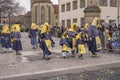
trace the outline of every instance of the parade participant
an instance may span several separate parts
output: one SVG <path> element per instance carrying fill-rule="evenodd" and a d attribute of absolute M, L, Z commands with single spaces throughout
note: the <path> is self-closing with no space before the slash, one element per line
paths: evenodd
<path fill-rule="evenodd" d="M 91 46 L 90 48 L 91 44 L 89 38 L 88 32 L 89 26 L 89 24 L 87 22 L 84 27 L 84 31 L 86 42 L 89 50 L 90 52 L 90 50 Z"/>
<path fill-rule="evenodd" d="M 78 54 L 78 58 L 83 58 L 83 56 L 86 52 L 85 47 L 85 37 L 83 32 L 79 32 L 76 37 L 76 46 Z"/>
<path fill-rule="evenodd" d="M 2 38 L 2 42 L 0 43 L 2 43 L 2 47 L 5 54 L 6 53 L 8 48 L 9 52 L 12 52 L 11 40 L 11 36 L 10 31 L 8 27 L 9 26 L 4 26 L 1 33 Z"/>
<path fill-rule="evenodd" d="M 90 51 L 91 51 L 93 56 L 97 56 L 96 52 L 100 51 L 101 49 L 101 44 L 98 31 L 97 29 L 98 23 L 98 18 L 94 18 L 94 19 L 88 30 L 89 36 L 91 43 L 91 44 L 90 48 L 91 46 Z"/>
<path fill-rule="evenodd" d="M 44 25 L 42 25 L 39 27 L 38 40 L 39 46 L 43 51 L 42 43 L 42 41 L 41 36 L 42 38 L 41 31 L 43 26 L 44 28 Z"/>
<path fill-rule="evenodd" d="M 29 34 L 29 36 L 31 40 L 31 44 L 33 47 L 33 49 L 36 49 L 38 43 L 37 39 L 38 33 L 38 26 L 34 23 L 32 23 L 31 28 Z"/>
<path fill-rule="evenodd" d="M 21 38 L 20 28 L 20 24 L 19 23 L 15 23 L 17 24 L 14 24 L 14 31 L 12 35 L 13 41 L 13 48 L 16 52 L 16 55 L 23 55 L 19 52 L 22 50 L 22 46 L 20 38 Z"/>
<path fill-rule="evenodd" d="M 66 30 L 62 35 L 62 37 L 60 41 L 60 45 L 62 46 L 62 57 L 65 58 L 67 57 L 67 53 L 69 53 L 69 47 L 68 40 L 68 36 L 66 32 Z"/>
<path fill-rule="evenodd" d="M 11 35 L 11 43 L 13 43 L 14 39 L 13 40 L 12 36 L 14 32 L 14 28 L 15 28 L 14 24 L 10 27 Z"/>
<path fill-rule="evenodd" d="M 110 39 L 111 39 L 109 34 L 110 34 L 108 29 L 109 25 L 104 25 L 104 38 L 105 42 L 104 40 L 105 44 L 104 49 L 108 49 L 110 46 L 109 45 Z"/>
<path fill-rule="evenodd" d="M 76 47 L 75 46 L 76 40 L 77 30 L 76 32 L 77 28 L 77 24 L 73 23 L 70 28 L 67 32 L 69 39 L 68 40 L 70 47 L 71 49 L 72 47 L 72 51 L 70 52 L 72 52 L 72 56 L 74 56 L 76 52 Z"/>
<path fill-rule="evenodd" d="M 50 25 L 49 27 L 48 23 L 45 23 L 41 30 L 41 34 L 42 44 L 43 55 L 43 59 L 45 59 L 49 60 L 50 58 L 51 53 L 52 55 L 52 47 L 54 47 L 54 43 L 55 44 L 51 37 L 49 33 L 50 31 Z"/>
<path fill-rule="evenodd" d="M 89 24 L 87 22 L 84 27 L 85 37 L 88 38 L 88 34 Z"/>

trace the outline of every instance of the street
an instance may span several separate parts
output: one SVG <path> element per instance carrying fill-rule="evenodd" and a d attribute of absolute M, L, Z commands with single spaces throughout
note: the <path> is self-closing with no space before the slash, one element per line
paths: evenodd
<path fill-rule="evenodd" d="M 75 57 L 70 57 L 70 53 L 69 56 L 67 59 L 63 59 L 61 56 L 61 48 L 59 45 L 59 39 L 57 38 L 53 38 L 53 39 L 56 43 L 55 47 L 53 50 L 53 54 L 50 56 L 52 57 L 50 61 L 44 60 L 42 58 L 42 52 L 40 48 L 38 47 L 37 49 L 33 50 L 31 45 L 30 44 L 30 40 L 28 37 L 27 33 L 22 33 L 22 40 L 23 50 L 21 53 L 23 54 L 20 56 L 16 55 L 15 52 L 11 53 L 2 53 L 2 50 L 0 50 L 1 51 L 0 58 L 0 80 L 16 80 L 17 77 L 17 80 L 33 80 L 31 79 L 40 80 L 67 80 L 66 78 L 61 79 L 53 79 L 54 76 L 58 76 L 59 77 L 58 75 L 62 75 L 66 74 L 68 76 L 75 75 L 77 77 L 81 72 L 85 72 L 85 74 L 90 76 L 95 75 L 93 74 L 97 72 L 92 73 L 88 71 L 93 71 L 104 69 L 114 68 L 118 68 L 120 65 L 120 54 L 109 53 L 105 53 L 99 52 L 98 57 L 92 58 L 90 52 L 86 52 L 88 53 L 84 56 L 84 59 L 79 59 Z M 90 80 L 107 80 L 107 79 L 108 78 L 102 79 L 97 79 L 93 77 L 92 76 Z M 112 77 L 116 79 L 108 79 L 108 80 L 120 80 L 115 78 L 115 75 L 114 77 Z M 99 74 L 104 75 L 99 71 L 97 71 L 98 73 Z M 48 79 L 44 79 L 45 77 L 49 77 Z M 79 80 L 80 78 L 79 79 L 70 79 L 73 80 Z M 89 80 L 86 78 L 82 79 L 85 80 Z M 98 75 L 96 74 L 96 76 L 100 76 Z M 108 74 L 108 76 L 112 76 L 110 75 Z M 118 70 L 119 72 L 119 68 Z M 117 74 L 117 72 L 115 73 Z M 118 75 L 119 73 L 118 71 Z M 70 80 L 69 78 L 68 80 Z M 87 72 L 89 73 L 86 73 Z M 46 75 L 43 75 L 44 74 Z"/>

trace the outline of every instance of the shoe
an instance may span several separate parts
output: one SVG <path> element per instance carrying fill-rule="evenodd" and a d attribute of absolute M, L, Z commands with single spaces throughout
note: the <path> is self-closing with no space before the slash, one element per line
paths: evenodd
<path fill-rule="evenodd" d="M 33 49 L 36 49 L 34 46 Z"/>
<path fill-rule="evenodd" d="M 98 55 L 96 54 L 92 54 L 93 57 L 96 57 Z"/>
<path fill-rule="evenodd" d="M 68 57 L 64 56 L 62 57 L 65 59 Z"/>
<path fill-rule="evenodd" d="M 16 55 L 23 55 L 21 53 L 17 52 Z"/>
<path fill-rule="evenodd" d="M 50 56 L 48 59 L 47 57 L 47 61 L 51 59 Z"/>
<path fill-rule="evenodd" d="M 78 58 L 83 59 L 84 59 L 82 54 L 78 56 Z"/>
<path fill-rule="evenodd" d="M 3 53 L 7 53 L 5 50 Z"/>
<path fill-rule="evenodd" d="M 41 58 L 44 59 L 48 59 L 45 57 Z"/>
<path fill-rule="evenodd" d="M 75 54 L 71 54 L 71 57 L 75 57 Z"/>

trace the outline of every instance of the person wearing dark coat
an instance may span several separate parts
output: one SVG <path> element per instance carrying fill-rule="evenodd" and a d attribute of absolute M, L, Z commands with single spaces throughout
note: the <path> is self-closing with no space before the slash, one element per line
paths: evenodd
<path fill-rule="evenodd" d="M 16 55 L 23 55 L 19 52 L 22 50 L 22 44 L 20 39 L 21 39 L 20 26 L 20 24 L 14 24 L 13 28 L 14 26 L 14 30 L 11 36 L 13 40 L 13 50 L 17 51 L 16 52 Z"/>
<path fill-rule="evenodd" d="M 98 22 L 98 18 L 94 18 L 94 19 L 88 30 L 88 34 L 90 39 L 91 44 L 90 48 L 91 46 L 90 50 L 93 56 L 97 56 L 96 52 L 100 51 L 101 49 L 101 42 L 99 37 L 99 33 L 97 27 L 98 25 L 97 20 Z"/>
<path fill-rule="evenodd" d="M 1 33 L 1 40 L 2 46 L 4 53 L 6 53 L 8 48 L 9 52 L 12 52 L 11 40 L 11 36 L 10 31 L 8 27 L 9 26 L 4 26 Z"/>
<path fill-rule="evenodd" d="M 49 60 L 50 58 L 51 53 L 52 55 L 52 46 L 53 48 L 55 43 L 51 37 L 50 33 L 49 35 L 50 29 L 50 25 L 49 27 L 48 23 L 45 23 L 41 29 L 41 40 L 42 38 L 41 44 L 42 48 L 41 48 L 43 51 L 43 59 L 45 59 Z"/>
<path fill-rule="evenodd" d="M 31 44 L 33 47 L 33 49 L 36 49 L 38 42 L 37 38 L 38 36 L 38 26 L 36 24 L 32 23 L 32 24 L 29 34 L 31 42 Z"/>

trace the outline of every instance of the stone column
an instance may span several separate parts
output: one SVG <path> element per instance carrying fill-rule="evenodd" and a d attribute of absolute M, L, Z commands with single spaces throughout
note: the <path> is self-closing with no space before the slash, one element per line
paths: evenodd
<path fill-rule="evenodd" d="M 91 23 L 94 17 L 96 17 L 100 18 L 101 9 L 99 8 L 98 3 L 99 3 L 98 0 L 87 0 L 87 6 L 84 10 L 85 16 L 84 14 L 85 20 L 84 22 L 87 23 L 85 22 L 90 23 Z"/>

